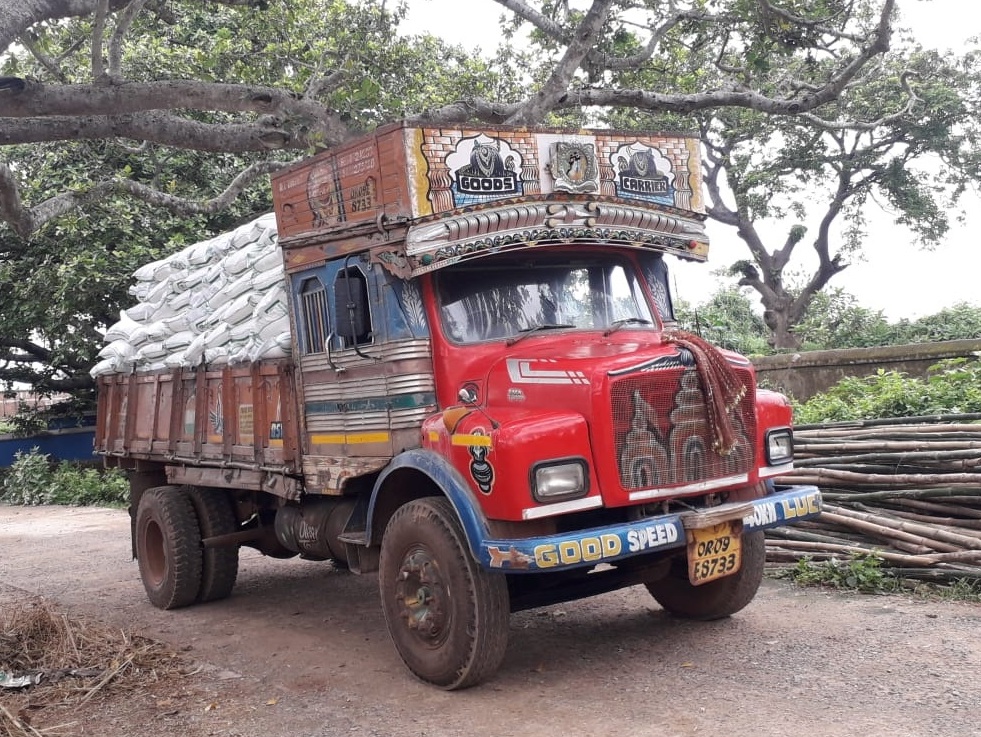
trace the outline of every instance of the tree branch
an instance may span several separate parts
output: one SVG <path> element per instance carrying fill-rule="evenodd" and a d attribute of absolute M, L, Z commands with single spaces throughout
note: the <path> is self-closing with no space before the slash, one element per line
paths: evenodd
<path fill-rule="evenodd" d="M 0 340 L 0 345 L 22 351 L 22 354 L 15 354 L 7 352 L 0 356 L 0 360 L 11 362 L 28 362 L 49 363 L 53 357 L 53 352 L 31 341 L 17 338 L 6 337 Z"/>
<path fill-rule="evenodd" d="M 248 112 L 285 115 L 312 120 L 325 116 L 331 125 L 341 127 L 333 112 L 315 101 L 302 98 L 287 90 L 259 85 L 229 84 L 174 79 L 144 82 L 125 82 L 108 85 L 48 85 L 28 80 L 20 92 L 6 97 L 2 115 L 12 118 L 31 117 L 101 115 L 110 109 L 116 115 L 160 110 L 183 109 L 210 112 Z"/>
<path fill-rule="evenodd" d="M 670 31 L 685 19 L 696 17 L 702 17 L 701 14 L 680 12 L 673 15 L 660 24 L 652 31 L 650 39 L 641 52 L 627 57 L 616 57 L 606 54 L 590 54 L 589 61 L 609 71 L 624 71 L 634 69 L 651 59 L 655 51 Z"/>
<path fill-rule="evenodd" d="M 412 116 L 408 116 L 406 120 L 417 123 L 444 124 L 476 120 L 487 123 L 502 124 L 518 111 L 520 105 L 512 103 L 505 104 L 483 99 L 467 99 L 454 102 L 436 109 L 426 110 Z"/>
<path fill-rule="evenodd" d="M 91 376 L 85 371 L 69 376 L 57 378 L 49 371 L 41 372 L 30 367 L 35 361 L 12 360 L 10 356 L 0 354 L 0 382 L 18 384 L 29 384 L 33 392 L 42 394 L 50 392 L 64 393 L 71 393 L 94 388 L 95 383 Z M 58 367 L 52 367 L 55 374 L 62 370 Z"/>
<path fill-rule="evenodd" d="M 61 193 L 30 208 L 24 207 L 12 171 L 4 164 L 0 163 L 0 219 L 8 222 L 18 235 L 25 239 L 46 223 L 73 210 L 104 198 L 113 192 L 124 193 L 155 206 L 163 207 L 183 216 L 215 213 L 225 208 L 258 178 L 275 172 L 287 165 L 280 162 L 265 161 L 255 163 L 239 174 L 221 194 L 208 200 L 199 201 L 178 197 L 158 191 L 141 183 L 126 179 L 115 179 L 99 182 L 84 190 Z"/>
<path fill-rule="evenodd" d="M 270 118 L 248 123 L 206 123 L 161 113 L 146 113 L 133 115 L 11 119 L 0 118 L 0 145 L 7 145 L 68 140 L 96 140 L 120 138 L 152 142 L 189 150 L 236 153 L 283 149 L 303 149 L 315 143 L 334 145 L 345 139 L 347 135 L 326 134 L 302 126 L 295 129 L 285 129 L 279 120 Z"/>
<path fill-rule="evenodd" d="M 103 79 L 105 71 L 103 51 L 105 27 L 109 10 L 109 0 L 98 0 L 92 32 L 91 51 L 91 65 L 92 79 L 97 82 Z"/>
<path fill-rule="evenodd" d="M 709 217 L 717 221 L 732 227 L 738 226 L 738 212 L 725 204 L 720 177 L 725 168 L 725 163 L 732 149 L 727 150 L 715 145 L 709 140 L 707 124 L 702 123 L 700 136 L 705 154 L 703 158 L 703 168 L 704 172 L 703 183 L 707 190 L 709 202 L 706 211 Z"/>
<path fill-rule="evenodd" d="M 799 26 L 811 29 L 824 35 L 828 35 L 840 39 L 848 40 L 860 44 L 865 41 L 865 37 L 853 34 L 844 33 L 828 25 L 829 18 L 813 21 L 792 13 L 785 9 L 776 7 L 768 0 L 759 0 L 760 5 L 764 12 L 764 18 L 768 20 L 767 16 L 774 16 L 794 26 Z"/>
<path fill-rule="evenodd" d="M 501 6 L 511 11 L 520 18 L 530 23 L 554 40 L 565 42 L 565 31 L 561 24 L 556 22 L 529 6 L 522 0 L 494 0 Z"/>
<path fill-rule="evenodd" d="M 31 54 L 52 77 L 62 82 L 67 82 L 66 76 L 56 61 L 47 55 L 43 53 L 34 41 L 30 38 L 29 34 L 23 34 L 17 41 L 28 50 Z"/>
<path fill-rule="evenodd" d="M 591 7 L 576 31 L 574 39 L 569 44 L 562 58 L 553 70 L 549 78 L 538 92 L 526 101 L 508 120 L 508 124 L 527 125 L 540 122 L 555 106 L 564 97 L 576 72 L 594 44 L 609 14 L 613 0 L 593 0 Z"/>
<path fill-rule="evenodd" d="M 15 231 L 25 239 L 34 229 L 33 216 L 24 207 L 20 197 L 18 184 L 11 169 L 4 163 L 0 161 L 0 219 L 10 224 Z"/>
<path fill-rule="evenodd" d="M 338 64 L 338 69 L 326 76 L 319 71 L 311 75 L 303 94 L 304 98 L 318 98 L 325 94 L 330 92 L 337 88 L 348 78 L 349 74 L 343 69 L 349 59 L 345 58 Z"/>
<path fill-rule="evenodd" d="M 591 65 L 604 70 L 613 71 L 623 71 L 636 68 L 650 59 L 660 43 L 671 29 L 684 19 L 701 20 L 709 20 L 713 18 L 709 14 L 693 11 L 675 11 L 673 0 L 669 4 L 669 15 L 654 29 L 650 38 L 642 51 L 627 57 L 618 57 L 592 49 L 586 57 Z M 498 4 L 511 11 L 517 16 L 533 25 L 548 37 L 563 44 L 570 44 L 570 39 L 564 27 L 526 4 L 523 0 L 495 0 Z"/>
<path fill-rule="evenodd" d="M 843 91 L 871 58 L 888 50 L 890 28 L 888 23 L 889 11 L 896 0 L 886 0 L 882 15 L 883 20 L 871 44 L 822 85 L 813 88 L 798 96 L 778 97 L 747 89 L 724 89 L 695 93 L 659 93 L 639 89 L 585 88 L 553 98 L 552 110 L 571 109 L 592 106 L 627 108 L 651 112 L 686 114 L 717 108 L 730 107 L 749 109 L 775 116 L 795 116 L 811 112 L 835 100 Z M 489 100 L 475 99 L 454 103 L 418 116 L 416 120 L 431 120 L 435 122 L 464 122 L 468 115 L 486 122 L 498 122 L 502 112 L 508 113 L 513 106 L 501 106 Z M 509 115 L 509 121 L 533 120 L 532 116 L 524 113 L 520 107 Z M 527 111 L 533 112 L 529 101 Z M 558 79 L 554 74 L 552 79 L 557 83 Z M 544 94 L 540 93 L 539 100 L 544 99 Z"/>
<path fill-rule="evenodd" d="M 876 129 L 896 124 L 900 122 L 913 111 L 922 100 L 913 89 L 910 83 L 910 79 L 919 77 L 915 72 L 905 71 L 901 75 L 900 82 L 907 95 L 907 100 L 904 106 L 899 110 L 872 121 L 867 122 L 857 121 L 830 121 L 812 113 L 802 113 L 800 117 L 816 128 L 827 131 L 839 131 L 870 132 Z"/>
<path fill-rule="evenodd" d="M 173 196 L 156 190 L 141 183 L 126 179 L 115 180 L 113 188 L 117 191 L 125 192 L 152 205 L 164 207 L 180 215 L 188 216 L 196 214 L 212 214 L 226 208 L 248 187 L 260 177 L 266 176 L 286 167 L 288 163 L 269 161 L 261 161 L 253 164 L 236 176 L 223 192 L 217 196 L 208 200 L 198 201 Z"/>
<path fill-rule="evenodd" d="M 117 17 L 116 26 L 113 32 L 109 49 L 109 67 L 108 72 L 110 79 L 117 80 L 122 79 L 122 68 L 123 42 L 136 17 L 145 5 L 146 0 L 132 0 Z"/>
<path fill-rule="evenodd" d="M 0 8 L 0 51 L 9 48 L 14 41 L 32 26 L 39 23 L 93 15 L 97 10 L 102 0 L 19 0 Z M 261 7 L 268 0 L 213 0 L 217 3 L 230 6 Z M 113 12 L 126 6 L 129 0 L 108 0 L 107 11 Z"/>

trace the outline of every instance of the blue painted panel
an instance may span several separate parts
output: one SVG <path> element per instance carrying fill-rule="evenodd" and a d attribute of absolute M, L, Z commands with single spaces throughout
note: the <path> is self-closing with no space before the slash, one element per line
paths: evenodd
<path fill-rule="evenodd" d="M 553 535 L 516 539 L 492 539 L 480 508 L 459 473 L 442 457 L 428 450 L 416 449 L 398 455 L 376 481 L 368 512 L 368 545 L 372 544 L 371 533 L 375 504 L 388 476 L 399 469 L 410 468 L 420 471 L 433 480 L 446 494 L 459 517 L 471 550 L 479 563 L 486 568 L 513 573 L 531 573 L 585 567 L 644 554 L 686 547 L 687 541 L 682 518 L 686 512 L 661 515 L 630 522 Z M 755 531 L 817 517 L 821 513 L 822 496 L 816 485 L 774 487 L 774 492 L 752 502 L 752 511 L 743 518 L 743 530 Z"/>
<path fill-rule="evenodd" d="M 28 453 L 36 446 L 42 454 L 48 454 L 56 461 L 95 460 L 94 449 L 95 430 L 81 429 L 71 431 L 46 433 L 42 435 L 23 438 L 12 438 L 0 435 L 0 467 L 8 467 L 14 463 L 16 452 Z"/>
<path fill-rule="evenodd" d="M 686 547 L 686 537 L 681 513 L 656 516 L 632 522 L 554 535 L 523 539 L 478 540 L 478 559 L 484 567 L 512 573 L 531 573 L 585 567 L 648 553 Z M 774 494 L 753 501 L 753 511 L 743 518 L 744 530 L 759 530 L 816 517 L 820 514 L 821 495 L 816 486 L 790 486 L 779 488 Z"/>

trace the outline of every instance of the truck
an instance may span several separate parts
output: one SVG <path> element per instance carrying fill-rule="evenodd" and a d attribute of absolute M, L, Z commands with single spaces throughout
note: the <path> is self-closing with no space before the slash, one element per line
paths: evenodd
<path fill-rule="evenodd" d="M 708 621 L 733 615 L 754 599 L 765 569 L 764 529 L 809 519 L 821 513 L 818 488 L 776 483 L 793 465 L 792 409 L 786 397 L 758 386 L 749 360 L 678 328 L 668 274 L 668 258 L 703 261 L 708 257 L 698 138 L 683 134 L 466 125 L 423 126 L 401 121 L 299 162 L 271 177 L 276 229 L 288 309 L 290 350 L 279 357 L 195 364 L 100 374 L 96 450 L 130 477 L 132 548 L 149 601 L 163 610 L 225 598 L 234 587 L 241 545 L 273 557 L 323 560 L 356 574 L 376 573 L 386 625 L 401 661 L 421 681 L 452 691 L 490 679 L 505 657 L 510 613 L 642 584 L 661 607 L 680 617 Z"/>

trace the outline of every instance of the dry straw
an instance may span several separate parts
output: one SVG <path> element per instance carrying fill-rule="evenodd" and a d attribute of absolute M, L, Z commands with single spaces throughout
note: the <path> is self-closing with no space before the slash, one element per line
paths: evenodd
<path fill-rule="evenodd" d="M 97 699 L 122 692 L 134 693 L 160 680 L 189 674 L 189 663 L 162 643 L 83 619 L 55 612 L 43 598 L 31 598 L 0 604 L 0 671 L 9 676 L 33 676 L 36 683 L 24 689 L 2 689 L 0 698 L 0 737 L 51 737 L 72 732 L 70 723 L 43 727 L 33 724 L 43 722 L 43 709 L 50 707 L 78 707 Z"/>

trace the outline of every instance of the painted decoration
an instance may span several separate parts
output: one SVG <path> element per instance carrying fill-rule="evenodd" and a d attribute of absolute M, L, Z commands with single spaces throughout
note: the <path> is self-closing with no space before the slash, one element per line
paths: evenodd
<path fill-rule="evenodd" d="M 617 195 L 626 198 L 635 198 L 670 205 L 675 204 L 674 174 L 672 170 L 672 163 L 658 148 L 639 142 L 617 148 L 611 156 L 611 162 L 616 173 L 615 182 Z"/>
<path fill-rule="evenodd" d="M 599 191 L 599 174 L 594 145 L 590 143 L 560 141 L 551 145 L 549 167 L 556 190 L 577 193 L 591 193 Z"/>
<path fill-rule="evenodd" d="M 704 260 L 707 251 L 697 137 L 683 135 L 592 130 L 563 130 L 508 127 L 421 127 L 397 123 L 292 166 L 273 176 L 273 192 L 280 235 L 289 272 L 319 261 L 371 248 L 372 259 L 402 278 L 491 251 L 581 240 L 661 252 L 670 250 L 685 258 Z M 381 244 L 376 235 L 406 227 L 404 246 L 395 239 Z M 319 233 L 344 229 L 349 237 L 318 239 Z"/>
<path fill-rule="evenodd" d="M 445 164 L 449 171 L 452 182 L 451 189 L 455 206 L 460 206 L 483 203 L 506 197 L 522 195 L 520 176 L 522 157 L 504 140 L 482 134 L 475 137 L 461 139 L 453 152 L 446 157 Z"/>

